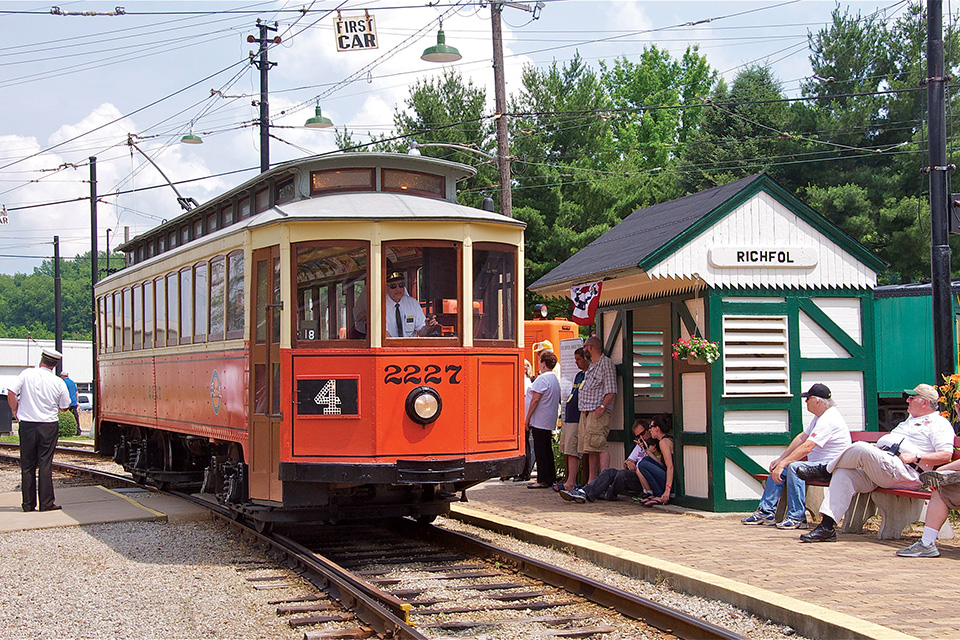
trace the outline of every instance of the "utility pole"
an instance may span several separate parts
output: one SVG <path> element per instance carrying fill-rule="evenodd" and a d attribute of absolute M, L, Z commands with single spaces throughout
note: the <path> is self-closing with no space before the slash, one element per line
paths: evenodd
<path fill-rule="evenodd" d="M 96 298 L 95 287 L 99 279 L 98 251 L 97 190 L 96 157 L 90 157 L 90 198 L 91 220 L 91 327 L 93 346 L 92 350 L 93 378 L 92 386 L 93 396 L 93 415 L 98 416 L 99 394 L 98 355 L 99 344 L 98 329 L 98 311 Z M 95 437 L 95 450 L 99 451 L 99 442 Z M 99 434 L 94 421 L 93 432 Z"/>
<path fill-rule="evenodd" d="M 59 237 L 54 235 L 54 266 L 55 310 L 55 349 L 63 354 L 63 337 L 62 314 L 62 298 L 60 264 Z M 62 371 L 62 359 L 55 369 L 58 374 Z"/>
<path fill-rule="evenodd" d="M 927 0 L 927 92 L 928 114 L 929 166 L 925 169 L 929 174 L 929 181 L 931 221 L 931 286 L 933 311 L 934 360 L 937 384 L 954 372 L 953 313 L 951 295 L 951 254 L 948 239 L 949 216 L 947 186 L 947 174 L 953 167 L 946 164 L 945 91 L 944 55 L 942 33 L 942 0 Z"/>
<path fill-rule="evenodd" d="M 502 2 L 495 1 L 491 3 L 491 16 L 493 51 L 493 59 L 496 119 L 496 126 L 498 171 L 501 198 L 500 211 L 502 215 L 512 218 L 512 192 L 508 134 L 508 126 L 506 114 L 506 98 L 501 24 Z"/>
<path fill-rule="evenodd" d="M 277 31 L 278 27 L 276 22 L 272 27 L 263 23 L 258 18 L 257 23 L 259 31 L 259 38 L 249 34 L 247 41 L 251 43 L 258 42 L 259 48 L 257 56 L 251 51 L 250 56 L 251 63 L 257 67 L 260 73 L 259 125 L 260 129 L 261 173 L 268 171 L 270 166 L 269 153 L 269 112 L 268 89 L 268 75 L 269 69 L 278 63 L 268 61 L 268 44 L 272 42 L 279 45 L 281 38 L 276 35 L 272 40 L 268 40 L 268 31 Z"/>

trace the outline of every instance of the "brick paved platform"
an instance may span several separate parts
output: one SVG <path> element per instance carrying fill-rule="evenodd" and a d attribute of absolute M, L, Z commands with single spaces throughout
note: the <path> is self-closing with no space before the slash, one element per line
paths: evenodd
<path fill-rule="evenodd" d="M 671 507 L 645 508 L 623 496 L 619 502 L 568 503 L 550 489 L 528 490 L 525 483 L 490 481 L 467 491 L 468 502 L 454 504 L 455 518 L 492 518 L 504 531 L 516 526 L 530 537 L 554 537 L 559 545 L 582 549 L 577 552 L 619 570 L 648 577 L 666 576 L 673 587 L 730 602 L 763 616 L 791 626 L 807 636 L 821 638 L 898 638 L 907 637 L 960 639 L 960 590 L 955 587 L 960 565 L 960 544 L 955 540 L 938 542 L 942 556 L 934 559 L 897 558 L 894 551 L 913 542 L 919 534 L 896 541 L 878 541 L 873 533 L 840 535 L 837 543 L 804 544 L 799 541 L 799 531 L 782 531 L 768 526 L 744 526 L 738 521 L 743 514 L 681 513 Z"/>

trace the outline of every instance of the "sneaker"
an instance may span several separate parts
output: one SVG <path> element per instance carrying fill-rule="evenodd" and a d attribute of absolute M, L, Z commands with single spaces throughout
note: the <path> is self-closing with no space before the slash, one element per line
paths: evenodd
<path fill-rule="evenodd" d="M 935 543 L 928 546 L 923 544 L 922 540 L 919 540 L 908 547 L 898 550 L 895 554 L 901 557 L 939 557 L 940 553 Z"/>
<path fill-rule="evenodd" d="M 920 479 L 923 484 L 923 488 L 930 488 L 937 489 L 943 485 L 960 484 L 960 472 L 952 470 L 942 470 L 940 471 L 929 471 L 920 473 Z"/>
<path fill-rule="evenodd" d="M 775 525 L 777 529 L 785 530 L 786 529 L 808 529 L 808 524 L 805 519 L 797 520 L 788 517 Z"/>
<path fill-rule="evenodd" d="M 756 512 L 742 519 L 740 523 L 747 525 L 775 525 L 775 518 L 773 514 L 767 514 L 757 510 Z"/>
<path fill-rule="evenodd" d="M 587 502 L 587 496 L 582 489 L 575 489 L 571 491 L 561 491 L 560 494 L 563 499 L 568 501 L 572 501 L 576 502 L 580 504 Z"/>

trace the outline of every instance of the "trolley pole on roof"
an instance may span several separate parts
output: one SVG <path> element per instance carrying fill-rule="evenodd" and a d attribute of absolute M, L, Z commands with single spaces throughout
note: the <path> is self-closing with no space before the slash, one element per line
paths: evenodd
<path fill-rule="evenodd" d="M 251 51 L 250 55 L 251 63 L 257 67 L 260 72 L 260 89 L 259 112 L 260 142 L 261 162 L 260 167 L 261 173 L 268 171 L 270 166 L 269 151 L 269 112 L 268 89 L 268 75 L 269 69 L 278 63 L 268 61 L 268 44 L 273 43 L 278 44 L 282 41 L 279 36 L 275 36 L 272 40 L 268 40 L 268 31 L 277 31 L 277 24 L 271 27 L 258 19 L 257 24 L 259 31 L 259 39 L 250 34 L 246 41 L 259 43 L 258 57 Z"/>
<path fill-rule="evenodd" d="M 926 169 L 929 175 L 931 218 L 931 287 L 933 310 L 934 359 L 936 378 L 934 384 L 941 384 L 944 377 L 954 373 L 953 344 L 953 314 L 951 294 L 951 254 L 948 239 L 949 216 L 947 186 L 947 174 L 952 168 L 946 161 L 945 95 L 945 84 L 948 79 L 945 75 L 942 30 L 942 0 L 927 0 L 927 76 L 929 165 Z"/>

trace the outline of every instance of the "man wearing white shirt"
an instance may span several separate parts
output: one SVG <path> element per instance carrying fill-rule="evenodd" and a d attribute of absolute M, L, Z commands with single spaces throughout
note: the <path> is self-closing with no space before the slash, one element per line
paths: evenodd
<path fill-rule="evenodd" d="M 829 484 L 820 510 L 823 518 L 818 528 L 800 536 L 803 542 L 831 542 L 837 539 L 834 526 L 846 512 L 855 493 L 868 493 L 878 487 L 901 489 L 917 489 L 921 487 L 920 473 L 949 462 L 952 458 L 954 434 L 951 423 L 939 414 L 939 393 L 931 384 L 921 384 L 913 389 L 904 391 L 910 417 L 875 443 L 856 442 L 830 464 L 808 467 L 797 474 L 805 480 L 828 480 Z"/>
<path fill-rule="evenodd" d="M 390 271 L 387 276 L 385 305 L 386 315 L 386 330 L 389 337 L 420 337 L 429 335 L 439 329 L 439 324 L 434 315 L 426 319 L 419 302 L 407 293 L 404 274 L 400 271 Z"/>
<path fill-rule="evenodd" d="M 814 416 L 807 428 L 795 437 L 784 453 L 773 461 L 769 467 L 770 474 L 766 481 L 762 496 L 756 512 L 740 521 L 747 525 L 775 525 L 779 529 L 805 529 L 807 525 L 805 514 L 806 482 L 798 476 L 799 469 L 835 460 L 851 443 L 850 432 L 832 397 L 830 389 L 825 385 L 818 383 L 812 385 L 809 390 L 800 396 L 806 400 L 806 408 Z M 787 492 L 787 507 L 784 519 L 775 524 L 775 510 L 785 488 Z"/>
<path fill-rule="evenodd" d="M 69 409 L 71 399 L 66 385 L 54 371 L 63 356 L 55 349 L 43 348 L 40 367 L 24 370 L 13 384 L 8 386 L 7 396 L 13 415 L 17 419 L 20 442 L 22 506 L 23 511 L 30 512 L 36 510 L 38 493 L 40 512 L 61 509 L 55 502 L 52 475 L 52 462 L 59 431 L 59 409 Z"/>

